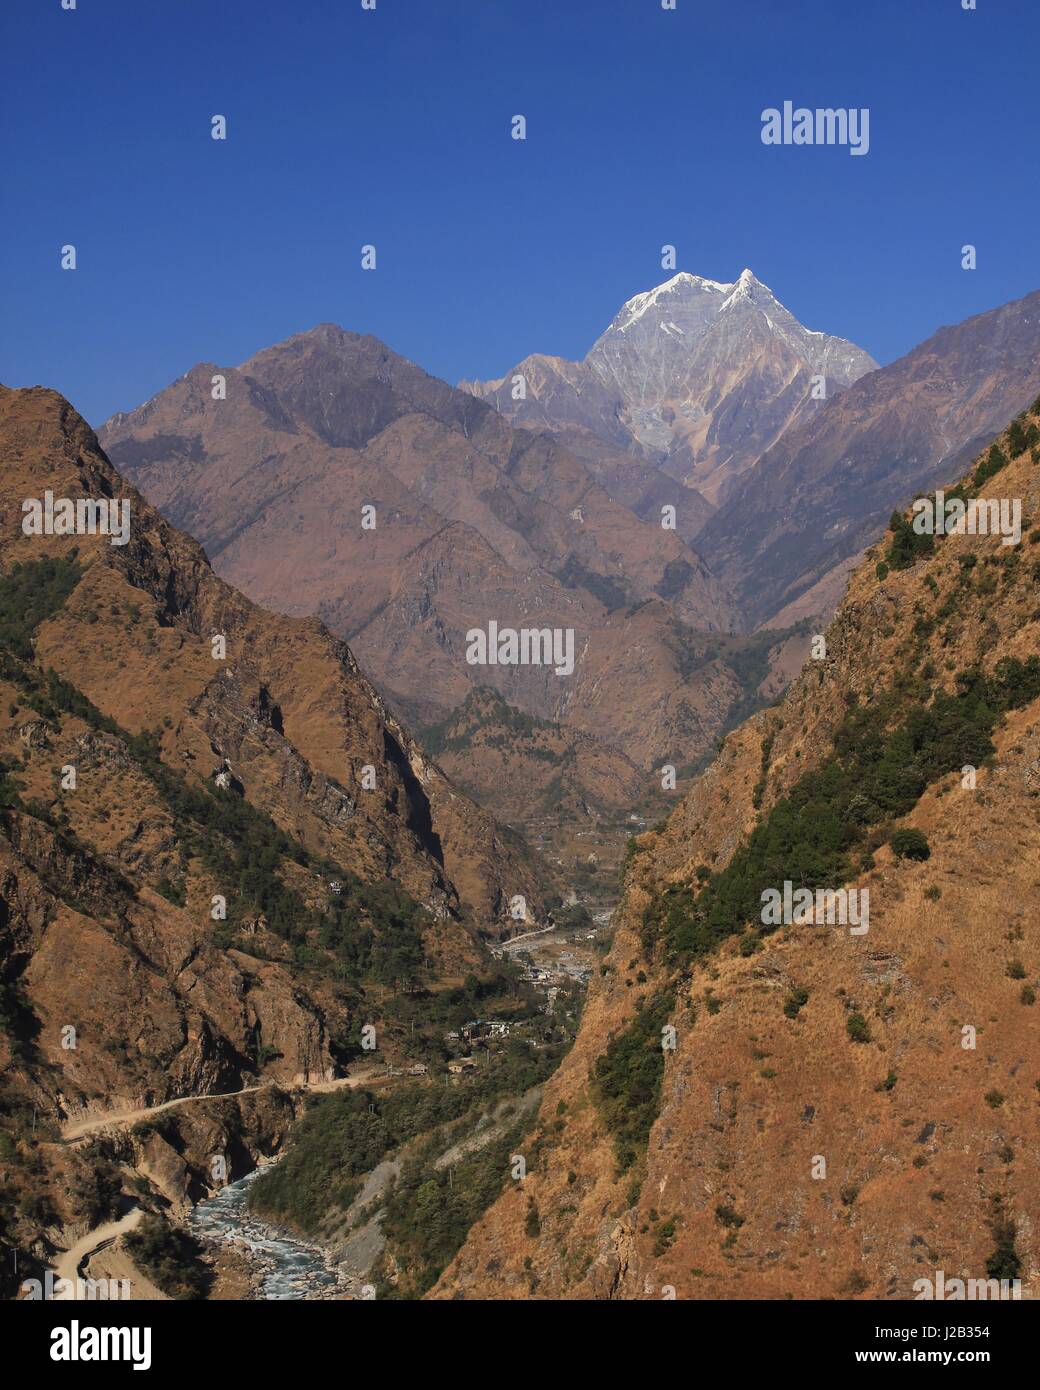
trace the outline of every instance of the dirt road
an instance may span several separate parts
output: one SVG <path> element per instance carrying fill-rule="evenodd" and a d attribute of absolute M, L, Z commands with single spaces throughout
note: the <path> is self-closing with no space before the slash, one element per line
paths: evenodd
<path fill-rule="evenodd" d="M 80 1269 L 92 1255 L 104 1247 L 111 1244 L 138 1225 L 143 1214 L 140 1208 L 134 1208 L 117 1221 L 105 1223 L 88 1232 L 67 1251 L 57 1256 L 54 1267 L 57 1275 L 73 1285 L 80 1276 Z M 64 1301 L 75 1301 L 75 1292 L 71 1290 L 55 1297 Z"/>
<path fill-rule="evenodd" d="M 264 1082 L 242 1088 L 233 1092 L 189 1095 L 146 1108 L 91 1115 L 84 1119 L 71 1121 L 62 1127 L 62 1138 L 67 1142 L 76 1142 L 92 1134 L 115 1127 L 131 1126 L 178 1107 L 211 1100 L 220 1100 L 276 1088 L 291 1092 L 322 1093 L 365 1085 L 376 1085 L 387 1079 L 382 1071 L 374 1069 L 372 1071 L 326 1081 L 286 1083 Z"/>

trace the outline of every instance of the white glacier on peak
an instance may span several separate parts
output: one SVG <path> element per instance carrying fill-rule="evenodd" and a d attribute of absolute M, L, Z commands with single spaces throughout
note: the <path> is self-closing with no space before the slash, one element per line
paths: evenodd
<path fill-rule="evenodd" d="M 746 266 L 734 281 L 724 282 L 682 271 L 625 301 L 582 361 L 565 363 L 557 359 L 527 359 L 521 366 L 529 393 L 521 404 L 513 402 L 506 381 L 466 384 L 510 418 L 536 427 L 565 430 L 589 452 L 593 438 L 607 451 L 632 450 L 698 491 L 711 503 L 788 428 L 816 412 L 828 399 L 877 366 L 870 356 L 848 340 L 806 328 Z"/>

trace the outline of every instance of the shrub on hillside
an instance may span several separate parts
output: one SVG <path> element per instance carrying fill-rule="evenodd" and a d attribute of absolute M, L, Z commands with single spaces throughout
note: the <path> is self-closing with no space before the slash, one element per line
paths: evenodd
<path fill-rule="evenodd" d="M 895 831 L 890 838 L 890 844 L 898 858 L 920 861 L 927 860 L 930 856 L 930 847 L 926 837 L 921 831 L 911 828 L 902 828 Z"/>
<path fill-rule="evenodd" d="M 613 1135 L 619 1169 L 623 1172 L 632 1166 L 643 1151 L 659 1109 L 661 1083 L 664 1069 L 661 1030 L 675 1007 L 674 994 L 662 991 L 646 1002 L 628 1028 L 611 1040 L 605 1052 L 596 1061 L 593 1071 L 593 1095 L 602 1118 Z"/>
<path fill-rule="evenodd" d="M 1021 1269 L 1021 1260 L 1016 1248 L 1016 1240 L 1017 1234 L 1015 1222 L 1007 1212 L 1000 1198 L 996 1196 L 991 1202 L 990 1228 L 996 1242 L 994 1250 L 986 1262 L 987 1277 L 1000 1280 L 1017 1278 Z"/>
<path fill-rule="evenodd" d="M 885 560 L 890 568 L 901 570 L 909 568 L 922 559 L 934 552 L 934 539 L 931 534 L 915 532 L 911 522 L 900 512 L 893 512 L 889 522 L 889 529 L 892 533 L 892 538 L 885 556 Z"/>
<path fill-rule="evenodd" d="M 186 1300 L 201 1299 L 205 1294 L 209 1280 L 208 1272 L 198 1262 L 203 1247 L 185 1231 L 171 1227 L 161 1216 L 147 1214 L 137 1228 L 126 1236 L 125 1244 L 132 1260 L 156 1285 L 162 1292 L 175 1299 Z"/>
<path fill-rule="evenodd" d="M 849 1038 L 856 1043 L 868 1043 L 871 1039 L 869 1027 L 865 1018 L 862 1014 L 857 1012 L 849 1015 L 846 1021 L 846 1027 Z"/>
<path fill-rule="evenodd" d="M 1001 448 L 997 444 L 993 444 L 985 458 L 978 465 L 973 476 L 973 485 L 978 488 L 1006 467 L 1009 461 Z"/>

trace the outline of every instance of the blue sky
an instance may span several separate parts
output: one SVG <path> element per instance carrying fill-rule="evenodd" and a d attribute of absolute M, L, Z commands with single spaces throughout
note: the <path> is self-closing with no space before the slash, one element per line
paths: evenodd
<path fill-rule="evenodd" d="M 0 230 L 0 382 L 56 386 L 95 424 L 146 399 L 201 359 L 235 365 L 260 348 L 324 320 L 369 333 L 444 378 L 499 375 L 531 350 L 581 357 L 625 298 L 662 280 L 660 245 L 676 244 L 679 268 L 728 281 L 749 265 L 806 325 L 849 337 L 886 362 L 936 329 L 1039 288 L 1036 76 L 1040 29 L 1039 0 L 981 0 L 971 13 L 957 0 L 683 0 L 669 13 L 655 0 L 378 0 L 375 13 L 352 0 L 86 0 L 67 13 L 57 0 L 4 0 L 0 29 L 0 103 L 5 149 Z M 763 146 L 760 112 L 787 99 L 804 106 L 869 107 L 871 150 L 864 158 L 840 148 Z M 360 245 L 377 245 L 378 270 L 360 270 Z M 59 270 L 59 247 L 77 246 L 78 270 Z M 525 143 L 510 139 L 510 119 L 521 112 L 529 124 Z M 960 247 L 978 245 L 979 269 L 961 270 Z M 212 114 L 228 117 L 228 141 L 210 139 Z"/>

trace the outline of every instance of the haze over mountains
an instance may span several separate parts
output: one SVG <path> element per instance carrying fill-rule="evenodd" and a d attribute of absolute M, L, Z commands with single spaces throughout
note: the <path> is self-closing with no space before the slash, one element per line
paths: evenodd
<path fill-rule="evenodd" d="M 201 363 L 141 408 L 108 421 L 100 435 L 115 462 L 171 520 L 200 539 L 220 573 L 259 602 L 290 614 L 317 614 L 351 643 L 365 670 L 413 728 L 436 728 L 446 769 L 493 806 L 496 783 L 506 779 L 531 818 L 547 810 L 628 809 L 655 788 L 654 766 L 697 766 L 735 715 L 779 690 L 806 650 L 795 624 L 826 619 L 837 603 L 850 566 L 893 505 L 936 479 L 1040 389 L 1040 294 L 944 330 L 884 370 L 853 344 L 803 326 L 749 270 L 728 285 L 684 272 L 625 303 L 582 363 L 531 357 L 500 382 L 449 388 L 373 339 L 326 324 L 267 349 L 237 368 Z M 468 665 L 465 633 L 488 623 L 574 632 L 576 670 L 566 678 L 543 666 Z M 522 756 L 511 710 L 559 727 L 566 775 L 547 784 L 532 744 Z M 479 772 L 474 741 L 511 752 Z M 473 692 L 489 688 L 506 703 L 466 704 Z M 761 624 L 778 631 L 755 640 L 733 636 Z M 374 507 L 374 528 L 361 526 L 364 506 Z"/>
<path fill-rule="evenodd" d="M 1040 271 L 1036 150 L 1040 1 L 373 0 L 300 5 L 7 0 L 0 15 L 7 151 L 0 260 L 0 1291 L 22 1359 L 150 1370 L 257 1390 L 284 1357 L 349 1365 L 361 1331 L 411 1326 L 411 1302 L 685 1302 L 717 1378 L 854 1365 L 988 1363 L 1013 1380 L 1010 1350 L 1040 1297 Z"/>
<path fill-rule="evenodd" d="M 967 321 L 811 405 L 778 389 L 733 414 L 771 446 L 750 462 L 719 414 L 698 434 L 691 384 L 664 387 L 664 357 L 708 322 L 721 359 L 757 361 L 756 389 L 794 342 L 806 358 L 791 380 L 858 370 L 856 350 L 789 324 L 765 289 L 745 275 L 732 286 L 697 284 L 685 311 L 660 317 L 672 291 L 636 297 L 596 347 L 599 369 L 644 404 L 613 416 L 629 436 L 607 446 L 594 410 L 580 429 L 509 422 L 487 402 L 437 381 L 375 340 L 323 324 L 232 368 L 204 363 L 101 432 L 117 471 L 86 424 L 51 390 L 0 391 L 5 458 L 0 565 L 3 910 L 2 1043 L 10 1077 L 0 1105 L 21 1136 L 29 1109 L 105 1111 L 122 1123 L 139 1104 L 261 1086 L 222 1107 L 219 1140 L 245 1166 L 285 1143 L 295 1082 L 326 1081 L 357 1056 L 361 1019 L 378 1018 L 390 1062 L 452 1056 L 460 1035 L 443 1030 L 488 1003 L 524 1021 L 523 1053 L 466 1094 L 471 1123 L 509 1150 L 535 1155 L 523 1197 L 504 1189 L 495 1148 L 450 1241 L 407 1264 L 415 1193 L 440 1180 L 442 1149 L 405 1169 L 388 1209 L 396 1243 L 367 1265 L 406 1296 L 644 1297 L 703 1276 L 739 1295 L 904 1296 L 921 1257 L 905 1229 L 906 1200 L 927 1213 L 927 1259 L 972 1269 L 1035 1256 L 1020 1214 L 1036 1196 L 1023 1133 L 1037 976 L 1019 920 L 1035 868 L 1040 667 L 1035 664 L 1038 411 L 1019 417 L 985 467 L 1024 504 L 1028 541 L 1008 551 L 993 537 L 952 537 L 906 557 L 894 537 L 856 570 L 819 662 L 809 663 L 783 701 L 741 723 L 705 774 L 688 784 L 727 728 L 778 697 L 805 657 L 809 629 L 783 623 L 827 611 L 882 512 L 939 482 L 1009 404 L 1040 389 L 1038 294 Z M 488 950 L 546 915 L 547 895 L 583 881 L 578 855 L 556 876 L 498 822 L 507 819 L 559 851 L 567 823 L 587 860 L 591 821 L 608 821 L 619 852 L 626 811 L 660 809 L 675 796 L 678 810 L 631 845 L 618 928 L 572 1053 L 543 1093 L 540 1088 L 570 1032 Z M 126 1192 L 180 1214 L 203 1192 L 215 1133 L 192 1111 L 165 1136 L 142 1130 L 93 1152 L 42 1139 L 35 1166 L 18 1171 L 14 1247 L 47 1259 Z M 870 938 L 822 938 L 801 922 L 769 939 L 754 923 L 761 876 L 820 881 L 821 865 L 875 895 Z M 26 534 L 18 524 L 26 497 L 127 499 L 135 517 L 130 543 Z M 468 633 L 490 623 L 571 631 L 575 668 L 470 664 Z M 951 1066 L 941 1053 L 965 1018 L 1005 1024 L 978 1065 Z M 339 1231 L 358 1189 L 320 1182 L 307 1199 L 311 1230 Z M 337 1172 L 339 1148 L 315 1127 L 294 1131 L 302 1165 Z M 421 1107 L 365 1150 L 373 1159 L 430 1130 Z M 827 1152 L 841 1186 L 806 1187 L 798 1147 Z M 694 545 L 665 524 L 670 495 L 707 518 Z M 717 487 L 718 509 L 678 478 L 696 454 Z M 631 468 L 644 518 L 599 479 Z M 669 1019 L 679 1031 L 678 1055 L 647 1073 Z M 979 763 L 980 792 L 966 803 L 950 776 Z M 68 1057 L 59 1030 L 73 1018 L 85 1044 Z M 865 1240 L 869 1274 L 841 1274 Z M 680 786 L 661 787 L 662 762 L 679 769 Z M 854 1048 L 837 1090 L 834 1056 Z M 209 914 L 230 883 L 228 919 Z M 893 833 L 926 851 L 901 857 Z M 688 392 L 677 415 L 661 391 Z"/>
<path fill-rule="evenodd" d="M 258 601 L 292 614 L 316 613 L 351 644 L 363 667 L 413 726 L 442 723 L 479 687 L 494 687 L 510 706 L 603 744 L 616 768 L 599 786 L 617 788 L 611 804 L 630 806 L 646 789 L 646 770 L 662 756 L 680 766 L 706 754 L 744 690 L 743 677 L 724 654 L 741 619 L 728 595 L 676 531 L 638 518 L 611 498 L 566 447 L 550 435 L 512 428 L 488 405 L 433 379 L 375 340 L 325 325 L 259 354 L 240 368 L 198 366 L 137 411 L 111 419 L 100 434 L 113 460 L 168 517 L 201 540 L 218 571 Z M 502 625 L 573 631 L 576 669 L 565 678 L 546 667 L 468 665 L 466 633 L 493 620 Z M 375 506 L 375 529 L 361 527 L 363 505 Z M 227 399 L 213 399 L 213 377 L 224 377 Z M 767 675 L 769 639 L 754 684 Z"/>

